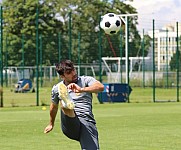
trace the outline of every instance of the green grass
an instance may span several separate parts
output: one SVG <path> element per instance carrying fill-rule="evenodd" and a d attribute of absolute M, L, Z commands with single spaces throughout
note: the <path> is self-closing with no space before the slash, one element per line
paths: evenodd
<path fill-rule="evenodd" d="M 4 106 L 7 107 L 29 106 L 36 106 L 37 101 L 36 100 L 36 93 L 30 93 L 32 92 L 26 93 L 14 93 L 11 89 L 7 88 L 4 88 L 3 91 L 4 91 L 3 94 Z M 133 103 L 148 103 L 153 102 L 153 89 L 151 88 L 144 88 L 132 87 L 132 91 L 130 95 L 130 102 Z M 172 100 L 176 101 L 177 99 L 177 93 L 176 88 L 168 89 L 160 88 L 156 88 L 155 90 L 155 94 L 156 100 L 161 100 L 168 101 Z M 39 88 L 39 105 L 49 105 L 51 97 L 51 87 L 47 88 L 47 87 L 45 88 Z M 98 103 L 98 100 L 96 96 L 94 94 L 94 103 Z M 181 90 L 179 94 L 180 96 L 181 94 Z"/>
<path fill-rule="evenodd" d="M 130 102 L 132 103 L 136 103 L 134 102 L 138 103 L 153 102 L 153 89 L 151 88 L 144 88 L 132 87 L 132 91 L 130 95 Z M 156 88 L 155 91 L 155 100 L 158 101 L 177 101 L 177 89 L 175 88 L 167 88 L 169 89 L 163 88 Z M 181 90 L 179 94 L 180 96 L 181 92 Z"/>
<path fill-rule="evenodd" d="M 177 102 L 173 103 L 125 103 L 103 104 L 94 103 L 93 109 L 95 117 L 97 121 L 97 126 L 99 131 L 100 145 L 102 150 L 181 150 L 181 130 L 180 126 L 181 122 L 180 115 L 181 117 L 181 103 L 175 103 Z M 48 134 L 44 134 L 43 131 L 45 127 L 49 121 L 49 109 L 47 105 L 47 111 L 43 111 L 40 106 L 38 107 L 10 107 L 0 108 L 0 150 L 30 150 L 34 149 L 39 150 L 50 150 L 57 149 L 76 150 L 80 150 L 79 143 L 68 139 L 68 138 L 63 135 L 60 129 L 60 125 L 59 112 L 56 119 L 55 126 L 54 130 Z"/>
<path fill-rule="evenodd" d="M 12 89 L 8 88 L 4 88 L 3 91 L 3 96 L 4 106 L 6 107 L 13 106 L 11 107 L 26 106 L 36 106 L 37 101 L 36 100 L 37 96 L 35 91 L 35 93 L 30 92 L 24 93 L 15 93 Z M 39 88 L 39 105 L 41 105 L 46 104 L 44 105 L 49 105 L 51 97 L 51 87 L 47 88 Z"/>

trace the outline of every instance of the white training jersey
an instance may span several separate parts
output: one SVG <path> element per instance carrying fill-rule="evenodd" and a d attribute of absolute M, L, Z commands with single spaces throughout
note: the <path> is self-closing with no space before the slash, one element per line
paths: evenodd
<path fill-rule="evenodd" d="M 75 112 L 78 117 L 80 121 L 88 121 L 94 123 L 96 123 L 94 117 L 93 113 L 92 112 L 92 93 L 88 92 L 78 93 L 74 93 L 72 90 L 68 89 L 69 94 L 71 98 L 72 98 L 75 105 L 75 109 L 74 107 Z M 80 86 L 82 88 L 90 86 L 97 81 L 96 79 L 90 76 L 79 76 L 76 84 Z M 57 96 L 59 96 L 58 91 L 58 84 L 57 84 L 53 86 L 52 91 L 51 99 L 53 103 L 58 104 L 61 99 Z M 63 82 L 62 80 L 61 82 Z"/>

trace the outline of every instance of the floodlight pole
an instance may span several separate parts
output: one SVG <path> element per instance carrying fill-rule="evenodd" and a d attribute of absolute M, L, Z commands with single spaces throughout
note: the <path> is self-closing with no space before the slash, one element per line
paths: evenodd
<path fill-rule="evenodd" d="M 125 24 L 125 55 L 126 59 L 125 63 L 126 67 L 126 83 L 130 83 L 129 82 L 128 78 L 129 80 L 129 74 L 128 73 L 129 69 L 129 65 L 127 64 L 129 64 L 128 51 L 128 38 L 129 40 L 128 35 L 128 17 L 133 16 L 137 16 L 137 14 L 120 14 L 122 15 L 118 15 Z"/>

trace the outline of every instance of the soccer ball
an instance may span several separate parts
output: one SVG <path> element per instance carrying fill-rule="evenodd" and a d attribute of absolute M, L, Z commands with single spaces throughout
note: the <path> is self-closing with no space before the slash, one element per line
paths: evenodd
<path fill-rule="evenodd" d="M 106 15 L 102 16 L 101 20 L 102 19 L 100 23 L 100 27 L 105 31 L 105 33 L 110 35 L 115 34 L 120 30 L 121 26 L 121 21 L 119 17 L 120 16 L 115 15 L 117 14 L 111 13 L 107 13 L 109 14 L 104 14 Z"/>

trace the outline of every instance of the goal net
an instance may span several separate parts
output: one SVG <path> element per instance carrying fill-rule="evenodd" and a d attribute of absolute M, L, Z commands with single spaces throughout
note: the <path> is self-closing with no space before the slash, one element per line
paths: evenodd
<path fill-rule="evenodd" d="M 111 83 L 119 83 L 119 82 L 121 83 L 129 80 L 126 78 L 130 78 L 132 75 L 133 70 L 135 63 L 135 62 L 139 62 L 139 71 L 141 67 L 143 62 L 143 59 L 147 59 L 147 60 L 151 58 L 149 57 L 129 57 L 129 64 L 127 65 L 131 66 L 129 68 L 129 77 L 126 73 L 126 68 L 129 67 L 125 65 L 126 58 L 124 57 L 102 57 L 103 62 L 105 65 L 107 69 L 107 75 L 108 81 L 106 82 Z"/>

